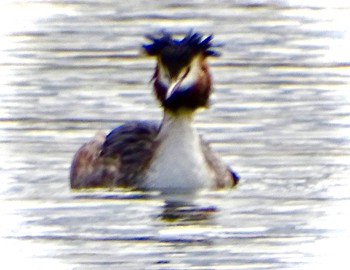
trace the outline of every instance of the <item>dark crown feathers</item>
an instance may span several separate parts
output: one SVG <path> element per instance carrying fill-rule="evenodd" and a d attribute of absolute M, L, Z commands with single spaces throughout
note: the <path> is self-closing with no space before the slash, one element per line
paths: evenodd
<path fill-rule="evenodd" d="M 213 35 L 210 35 L 204 38 L 200 33 L 196 32 L 190 32 L 181 40 L 174 39 L 170 33 L 166 32 L 162 32 L 163 35 L 160 37 L 156 37 L 149 35 L 145 37 L 154 43 L 142 45 L 147 54 L 151 56 L 156 56 L 161 55 L 164 49 L 180 49 L 188 51 L 193 55 L 197 55 L 197 54 L 201 53 L 205 56 L 219 56 L 220 54 L 216 51 L 211 48 L 216 47 L 219 45 L 214 46 L 212 43 Z"/>

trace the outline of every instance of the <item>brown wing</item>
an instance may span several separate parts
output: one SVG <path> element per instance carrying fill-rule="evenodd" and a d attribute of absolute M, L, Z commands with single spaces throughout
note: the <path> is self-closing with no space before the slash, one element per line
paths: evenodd
<path fill-rule="evenodd" d="M 74 156 L 70 173 L 71 188 L 82 188 L 105 187 L 122 186 L 133 187 L 137 186 L 137 182 L 141 179 L 143 170 L 147 167 L 154 150 L 154 140 L 158 131 L 158 125 L 150 122 L 130 122 L 119 127 L 113 130 L 106 136 L 100 132 L 90 141 L 82 146 Z"/>
<path fill-rule="evenodd" d="M 203 140 L 202 141 L 202 149 L 206 160 L 209 166 L 216 174 L 217 178 L 216 180 L 217 188 L 225 188 L 232 187 L 238 184 L 239 178 L 237 174 L 224 164 L 217 154 L 212 151 L 208 143 Z"/>
<path fill-rule="evenodd" d="M 103 144 L 105 140 L 105 134 L 99 131 L 89 142 L 85 144 L 78 150 L 74 156 L 71 167 L 70 174 L 70 180 L 71 188 L 85 188 L 103 186 L 107 184 L 101 182 L 103 178 L 104 167 L 100 158 L 101 149 Z"/>
<path fill-rule="evenodd" d="M 105 164 L 111 164 L 118 163 L 119 167 L 118 174 L 115 175 L 114 180 L 114 185 L 118 186 L 137 187 L 142 178 L 144 170 L 147 168 L 155 150 L 155 139 L 158 132 L 159 126 L 152 122 L 129 122 L 113 130 L 107 137 L 105 142 L 102 147 L 101 158 L 103 158 Z"/>

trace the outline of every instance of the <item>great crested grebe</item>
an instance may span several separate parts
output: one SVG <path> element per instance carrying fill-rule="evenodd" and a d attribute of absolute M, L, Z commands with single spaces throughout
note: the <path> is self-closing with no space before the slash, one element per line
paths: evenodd
<path fill-rule="evenodd" d="M 238 176 L 226 166 L 201 138 L 193 124 L 193 115 L 198 108 L 207 107 L 212 88 L 208 65 L 206 60 L 208 56 L 218 56 L 217 52 L 212 49 L 212 35 L 205 37 L 198 33 L 190 33 L 180 40 L 175 39 L 168 33 L 164 33 L 161 37 L 146 37 L 153 43 L 142 46 L 147 55 L 156 57 L 157 63 L 152 81 L 155 95 L 164 110 L 163 120 L 160 125 L 150 122 L 137 121 L 127 123 L 114 129 L 106 137 L 102 132 L 98 132 L 92 140 L 81 147 L 74 156 L 70 173 L 71 188 L 116 187 L 126 187 L 142 190 L 159 190 L 165 192 L 190 192 L 205 188 L 214 189 L 234 187 L 238 182 Z"/>

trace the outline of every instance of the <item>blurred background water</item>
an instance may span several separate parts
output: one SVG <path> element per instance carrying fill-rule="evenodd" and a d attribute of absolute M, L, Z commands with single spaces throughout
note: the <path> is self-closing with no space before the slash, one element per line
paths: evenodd
<path fill-rule="evenodd" d="M 106 0 L 6 1 L 0 2 L 0 210 L 1 218 L 0 229 L 1 269 L 206 269 L 348 269 L 348 245 L 350 238 L 350 182 L 350 108 L 349 104 L 350 58 L 349 3 L 345 1 L 256 0 L 182 1 L 114 1 Z M 202 193 L 192 197 L 165 198 L 155 193 L 133 193 L 120 190 L 70 191 L 68 177 L 70 161 L 77 148 L 98 130 L 108 131 L 124 121 L 137 119 L 160 120 L 161 112 L 151 93 L 150 81 L 155 61 L 144 56 L 140 48 L 145 39 L 144 35 L 164 29 L 177 33 L 185 33 L 191 28 L 207 34 L 214 33 L 216 42 L 224 44 L 221 58 L 210 59 L 215 91 L 210 109 L 198 113 L 196 123 L 201 133 L 223 157 L 242 177 L 238 188 L 230 191 Z"/>

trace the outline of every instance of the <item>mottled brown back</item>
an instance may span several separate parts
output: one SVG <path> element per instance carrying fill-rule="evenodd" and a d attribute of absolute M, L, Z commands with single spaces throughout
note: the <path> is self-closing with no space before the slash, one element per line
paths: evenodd
<path fill-rule="evenodd" d="M 139 121 L 140 122 L 129 122 L 113 130 L 107 135 L 106 140 L 102 147 L 101 157 L 106 165 L 117 161 L 120 164 L 119 171 L 114 180 L 115 181 L 114 186 L 137 187 L 138 182 L 142 181 L 143 171 L 147 168 L 155 150 L 155 139 L 157 135 L 159 127 L 156 123 Z"/>
<path fill-rule="evenodd" d="M 78 150 L 73 159 L 70 174 L 70 179 L 71 187 L 76 189 L 100 187 L 113 187 L 118 186 L 136 188 L 142 179 L 144 170 L 148 167 L 151 158 L 155 149 L 155 140 L 158 130 L 158 125 L 151 122 L 143 122 L 130 122 L 118 127 L 112 131 L 106 136 L 100 132 L 95 135 L 90 141 L 86 143 Z"/>

